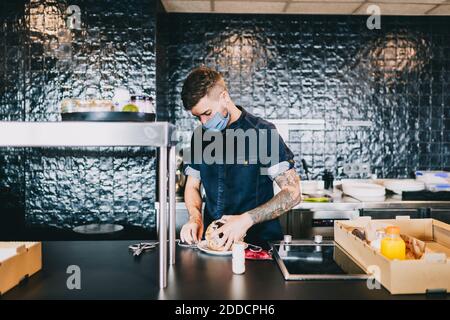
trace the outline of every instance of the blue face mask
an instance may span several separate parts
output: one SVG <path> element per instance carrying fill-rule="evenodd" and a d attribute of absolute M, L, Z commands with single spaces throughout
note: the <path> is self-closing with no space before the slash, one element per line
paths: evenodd
<path fill-rule="evenodd" d="M 208 131 L 221 131 L 225 129 L 230 119 L 230 114 L 228 113 L 224 118 L 221 113 L 217 112 L 216 111 L 215 115 L 204 124 L 203 123 L 203 128 Z"/>

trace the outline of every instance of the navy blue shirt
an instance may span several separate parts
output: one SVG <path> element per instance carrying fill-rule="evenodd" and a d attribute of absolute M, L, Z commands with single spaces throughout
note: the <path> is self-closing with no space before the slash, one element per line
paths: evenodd
<path fill-rule="evenodd" d="M 279 135 L 273 124 L 245 111 L 242 107 L 237 106 L 242 112 L 238 120 L 230 124 L 227 129 L 215 134 L 221 135 L 223 139 L 219 144 L 223 149 L 223 155 L 219 152 L 211 152 L 218 159 L 224 159 L 211 164 L 203 158 L 195 160 L 195 152 L 201 151 L 203 156 L 209 145 L 210 151 L 214 138 L 210 141 L 204 141 L 199 134 L 194 132 L 191 142 L 191 162 L 185 165 L 185 174 L 200 179 L 205 191 L 205 204 L 204 221 L 205 229 L 213 221 L 219 219 L 224 215 L 237 215 L 253 209 L 267 202 L 273 198 L 273 181 L 277 176 L 294 167 L 293 154 Z M 249 229 L 245 238 L 246 242 L 267 247 L 267 241 L 282 240 L 283 236 L 279 218 L 256 224 Z M 234 152 L 231 152 L 231 148 L 226 139 L 231 134 L 239 132 L 235 130 L 253 134 L 257 137 L 258 144 L 255 140 L 245 139 L 245 144 L 233 144 Z M 206 133 L 201 126 L 196 129 L 202 134 Z M 272 139 L 277 139 L 277 143 L 272 145 Z M 272 150 L 275 144 L 278 150 Z"/>

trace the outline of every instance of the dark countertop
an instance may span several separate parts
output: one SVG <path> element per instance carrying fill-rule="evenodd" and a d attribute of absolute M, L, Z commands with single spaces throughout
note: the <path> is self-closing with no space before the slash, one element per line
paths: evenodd
<path fill-rule="evenodd" d="M 163 290 L 158 289 L 157 249 L 146 253 L 135 259 L 126 247 L 135 242 L 125 241 L 72 241 L 68 242 L 43 242 L 43 269 L 38 273 L 4 295 L 0 299 L 425 299 L 426 295 L 405 295 L 397 296 L 391 295 L 383 288 L 379 290 L 368 290 L 365 281 L 295 281 L 285 282 L 275 261 L 246 261 L 246 273 L 242 275 L 234 275 L 231 270 L 231 258 L 211 256 L 192 249 L 177 247 L 177 264 L 169 269 L 168 287 Z M 81 290 L 67 290 L 66 282 L 69 276 L 66 272 L 68 265 L 78 265 L 81 269 Z M 450 299 L 450 294 L 430 298 Z"/>

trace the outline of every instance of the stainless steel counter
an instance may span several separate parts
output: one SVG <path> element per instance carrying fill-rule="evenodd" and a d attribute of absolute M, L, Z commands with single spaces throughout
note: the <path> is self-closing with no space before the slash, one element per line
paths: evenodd
<path fill-rule="evenodd" d="M 293 208 L 295 210 L 327 211 L 348 211 L 362 209 L 408 209 L 431 208 L 443 208 L 450 209 L 450 201 L 404 201 L 397 197 L 393 196 L 386 196 L 384 201 L 364 202 L 348 196 L 344 196 L 340 199 L 337 199 L 332 202 L 327 203 L 313 202 L 303 202 Z M 177 202 L 176 207 L 177 211 L 186 209 L 184 202 Z"/>
<path fill-rule="evenodd" d="M 386 196 L 384 201 L 360 201 L 348 196 L 344 196 L 340 199 L 337 199 L 329 203 L 324 203 L 302 202 L 293 209 L 306 210 L 318 210 L 322 211 L 331 210 L 347 210 L 370 209 L 405 209 L 434 208 L 450 208 L 450 201 L 404 201 L 398 196 Z"/>

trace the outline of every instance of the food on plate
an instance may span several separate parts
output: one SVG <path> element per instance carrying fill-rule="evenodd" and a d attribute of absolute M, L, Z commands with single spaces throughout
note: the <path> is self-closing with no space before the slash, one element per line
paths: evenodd
<path fill-rule="evenodd" d="M 207 245 L 209 249 L 217 251 L 223 251 L 226 243 L 222 238 L 223 238 L 223 232 L 218 235 L 214 237 L 212 236 L 213 232 L 221 227 L 225 224 L 224 220 L 219 219 L 212 222 L 208 227 L 205 234 L 205 238 L 207 242 Z M 243 241 L 243 239 L 240 240 Z"/>
<path fill-rule="evenodd" d="M 221 227 L 225 224 L 225 221 L 221 220 L 216 220 L 211 223 L 208 227 L 205 234 L 205 238 L 209 249 L 219 251 L 224 247 L 225 243 L 222 242 L 223 232 L 218 235 L 214 237 L 212 236 L 213 232 Z"/>

